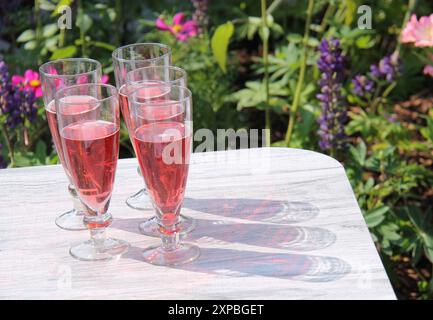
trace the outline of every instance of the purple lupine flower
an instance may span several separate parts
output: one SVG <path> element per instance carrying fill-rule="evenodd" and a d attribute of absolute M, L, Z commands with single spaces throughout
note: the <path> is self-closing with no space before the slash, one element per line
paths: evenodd
<path fill-rule="evenodd" d="M 6 123 L 7 127 L 12 128 L 20 121 L 19 105 L 16 100 L 17 96 L 17 92 L 14 91 L 12 86 L 8 67 L 3 60 L 0 63 L 0 114 L 6 114 Z"/>
<path fill-rule="evenodd" d="M 319 146 L 323 150 L 329 150 L 333 151 L 344 148 L 346 144 L 346 136 L 344 132 L 344 124 L 347 120 L 347 112 L 342 97 L 341 92 L 345 59 L 340 48 L 340 41 L 337 39 L 331 39 L 328 41 L 324 39 L 319 46 L 320 56 L 317 62 L 318 68 L 322 74 L 318 83 L 321 89 L 319 94 L 317 94 L 317 98 L 321 103 L 321 115 L 318 120 L 319 126 L 318 134 L 320 138 Z"/>
<path fill-rule="evenodd" d="M 378 64 L 374 64 L 370 66 L 370 70 L 372 77 L 378 79 L 378 80 L 383 79 L 389 82 L 393 81 L 396 77 L 400 70 L 401 65 L 401 61 L 397 58 L 393 56 L 386 56 L 380 60 Z"/>
<path fill-rule="evenodd" d="M 389 83 L 395 80 L 398 75 L 401 71 L 401 61 L 398 57 L 393 55 L 383 57 L 377 64 L 370 65 L 370 72 L 365 75 L 357 75 L 352 79 L 353 89 L 353 93 L 361 97 L 365 97 L 367 94 L 380 87 L 380 83 L 384 81 Z"/>
<path fill-rule="evenodd" d="M 374 81 L 368 78 L 364 75 L 356 75 L 352 80 L 352 82 L 354 86 L 354 93 L 362 97 L 364 97 L 367 93 L 371 93 L 374 89 L 375 85 Z"/>
<path fill-rule="evenodd" d="M 11 79 L 7 65 L 4 61 L 0 61 L 0 114 L 6 115 L 6 126 L 11 129 L 15 128 L 19 125 L 24 123 L 26 118 L 31 122 L 35 121 L 37 114 L 36 97 L 33 91 L 20 85 L 12 85 Z"/>
<path fill-rule="evenodd" d="M 195 9 L 195 10 L 192 16 L 193 21 L 197 24 L 199 32 L 199 33 L 203 33 L 207 29 L 209 21 L 208 14 L 207 15 L 209 0 L 191 0 L 192 3 Z"/>
<path fill-rule="evenodd" d="M 35 92 L 31 90 L 27 89 L 21 91 L 22 97 L 22 112 L 23 116 L 29 120 L 30 122 L 34 122 L 36 119 L 37 113 L 37 109 L 35 106 L 36 99 Z"/>

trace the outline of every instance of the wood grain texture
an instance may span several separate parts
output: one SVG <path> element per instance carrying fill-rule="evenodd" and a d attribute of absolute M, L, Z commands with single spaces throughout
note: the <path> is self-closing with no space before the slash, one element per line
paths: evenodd
<path fill-rule="evenodd" d="M 115 219 L 108 231 L 109 235 L 131 242 L 131 250 L 119 260 L 107 262 L 80 262 L 69 256 L 69 245 L 88 239 L 88 232 L 67 232 L 56 227 L 53 220 L 57 214 L 70 209 L 71 203 L 67 191 L 67 179 L 60 166 L 50 166 L 0 170 L 0 299 L 264 299 L 395 299 L 394 293 L 372 241 L 343 168 L 337 161 L 318 153 L 303 150 L 280 148 L 263 148 L 194 154 L 192 159 L 186 197 L 182 213 L 197 218 L 197 228 L 185 241 L 197 243 L 201 248 L 201 256 L 195 263 L 175 268 L 159 267 L 143 263 L 140 254 L 142 249 L 160 240 L 140 235 L 136 226 L 145 217 L 150 217 L 153 212 L 132 210 L 125 205 L 125 199 L 144 185 L 136 170 L 137 159 L 120 160 L 110 209 Z"/>

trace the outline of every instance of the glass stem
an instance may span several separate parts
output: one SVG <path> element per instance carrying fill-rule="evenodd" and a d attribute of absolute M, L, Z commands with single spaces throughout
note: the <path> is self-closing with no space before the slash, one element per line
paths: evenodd
<path fill-rule="evenodd" d="M 179 234 L 176 232 L 170 235 L 164 234 L 163 233 L 162 240 L 162 248 L 167 251 L 172 251 L 177 249 L 179 245 Z"/>
<path fill-rule="evenodd" d="M 72 184 L 69 184 L 68 186 L 68 190 L 73 200 L 73 206 L 75 211 L 79 212 L 83 212 L 83 209 L 82 204 L 79 198 L 75 188 Z"/>
<path fill-rule="evenodd" d="M 163 225 L 165 224 L 160 221 L 159 223 L 161 235 L 162 244 L 162 248 L 167 251 L 171 251 L 176 250 L 179 246 L 179 234 L 178 230 L 180 221 L 178 216 L 178 220 L 176 223 L 168 225 Z"/>
<path fill-rule="evenodd" d="M 106 238 L 106 235 L 105 228 L 98 228 L 94 229 L 90 229 L 90 235 L 95 247 L 98 248 L 98 247 L 102 247 Z"/>

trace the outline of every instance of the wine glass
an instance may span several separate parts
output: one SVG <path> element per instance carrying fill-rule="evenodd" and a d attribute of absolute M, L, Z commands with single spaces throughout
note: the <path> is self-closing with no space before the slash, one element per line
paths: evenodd
<path fill-rule="evenodd" d="M 55 96 L 56 112 L 61 143 L 64 151 L 64 158 L 80 199 L 87 207 L 83 221 L 90 233 L 91 239 L 70 248 L 70 254 L 77 259 L 86 261 L 105 260 L 120 256 L 128 250 L 129 244 L 125 241 L 105 237 L 105 229 L 112 223 L 112 215 L 108 212 L 114 181 L 119 151 L 120 119 L 118 92 L 115 86 L 91 83 L 67 87 L 57 92 Z M 85 109 L 91 111 L 82 113 L 76 113 L 76 109 L 80 110 Z"/>
<path fill-rule="evenodd" d="M 113 63 L 116 85 L 119 90 L 120 102 L 120 107 L 126 124 L 128 127 L 129 109 L 127 101 L 127 97 L 123 92 L 126 90 L 121 90 L 126 83 L 126 76 L 128 72 L 138 68 L 155 65 L 169 66 L 171 63 L 171 49 L 166 45 L 155 43 L 136 43 L 117 48 L 112 54 Z M 126 204 L 131 208 L 141 210 L 152 209 L 147 193 L 145 189 L 141 189 L 126 200 Z"/>
<path fill-rule="evenodd" d="M 85 230 L 86 228 L 83 223 L 84 211 L 85 209 L 79 199 L 75 188 L 72 182 L 69 170 L 64 160 L 64 156 L 60 139 L 57 122 L 54 98 L 56 92 L 61 89 L 69 86 L 79 84 L 100 82 L 101 78 L 101 66 L 99 62 L 93 59 L 81 58 L 71 58 L 67 59 L 62 59 L 48 62 L 40 66 L 39 71 L 40 71 L 43 94 L 43 98 L 47 120 L 56 150 L 59 157 L 60 161 L 69 180 L 68 190 L 73 200 L 73 209 L 58 216 L 55 221 L 56 225 L 65 230 Z M 85 110 L 76 110 L 76 112 L 85 112 Z"/>
<path fill-rule="evenodd" d="M 131 123 L 135 148 L 144 180 L 156 213 L 162 245 L 147 248 L 143 253 L 144 260 L 152 264 L 170 266 L 183 264 L 195 260 L 200 254 L 199 248 L 193 244 L 179 243 L 179 235 L 180 213 L 186 187 L 192 143 L 192 100 L 191 93 L 187 88 L 166 83 L 149 85 L 145 83 L 138 86 L 128 94 L 129 103 L 131 114 Z M 164 112 L 173 116 L 160 118 L 154 115 L 160 112 Z"/>
<path fill-rule="evenodd" d="M 127 73 L 126 84 L 120 89 L 120 97 L 127 98 L 128 91 L 132 91 L 137 87 L 141 85 L 147 85 L 140 90 L 147 90 L 146 95 L 158 95 L 161 88 L 158 84 L 168 84 L 177 85 L 183 87 L 187 87 L 187 75 L 184 69 L 174 66 L 147 66 L 149 67 L 138 68 Z M 149 236 L 160 237 L 157 218 L 159 217 L 155 216 L 139 224 L 139 229 L 141 233 Z M 193 218 L 182 215 L 180 217 L 181 221 L 179 228 L 180 235 L 183 236 L 190 232 L 194 229 L 196 224 Z M 174 117 L 177 115 L 170 114 L 170 108 L 152 108 L 151 111 L 156 112 L 152 117 L 160 119 Z M 131 130 L 131 119 L 125 119 L 128 123 L 127 125 L 130 137 L 133 141 L 133 133 Z M 134 148 L 134 142 L 132 141 L 133 146 Z M 124 104 L 128 103 L 126 100 Z M 127 96 L 121 94 L 123 93 Z"/>

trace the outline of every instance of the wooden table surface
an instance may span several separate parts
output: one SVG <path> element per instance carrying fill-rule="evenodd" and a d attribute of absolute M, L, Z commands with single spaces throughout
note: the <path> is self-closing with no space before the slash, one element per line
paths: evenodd
<path fill-rule="evenodd" d="M 110 209 L 115 219 L 108 231 L 109 235 L 129 241 L 132 249 L 117 261 L 101 262 L 84 262 L 73 259 L 68 252 L 70 244 L 86 240 L 89 236 L 87 231 L 63 231 L 54 224 L 55 215 L 71 208 L 71 201 L 67 192 L 67 178 L 60 166 L 50 166 L 0 170 L 0 299 L 395 299 L 394 293 L 369 233 L 343 168 L 337 161 L 324 155 L 306 150 L 279 148 L 262 148 L 193 154 L 183 213 L 196 219 L 197 227 L 185 240 L 199 244 L 202 255 L 193 263 L 176 268 L 154 266 L 141 261 L 142 248 L 158 243 L 159 239 L 141 235 L 136 227 L 141 220 L 152 215 L 151 211 L 137 211 L 126 206 L 125 199 L 144 185 L 136 170 L 137 159 L 120 159 Z"/>

